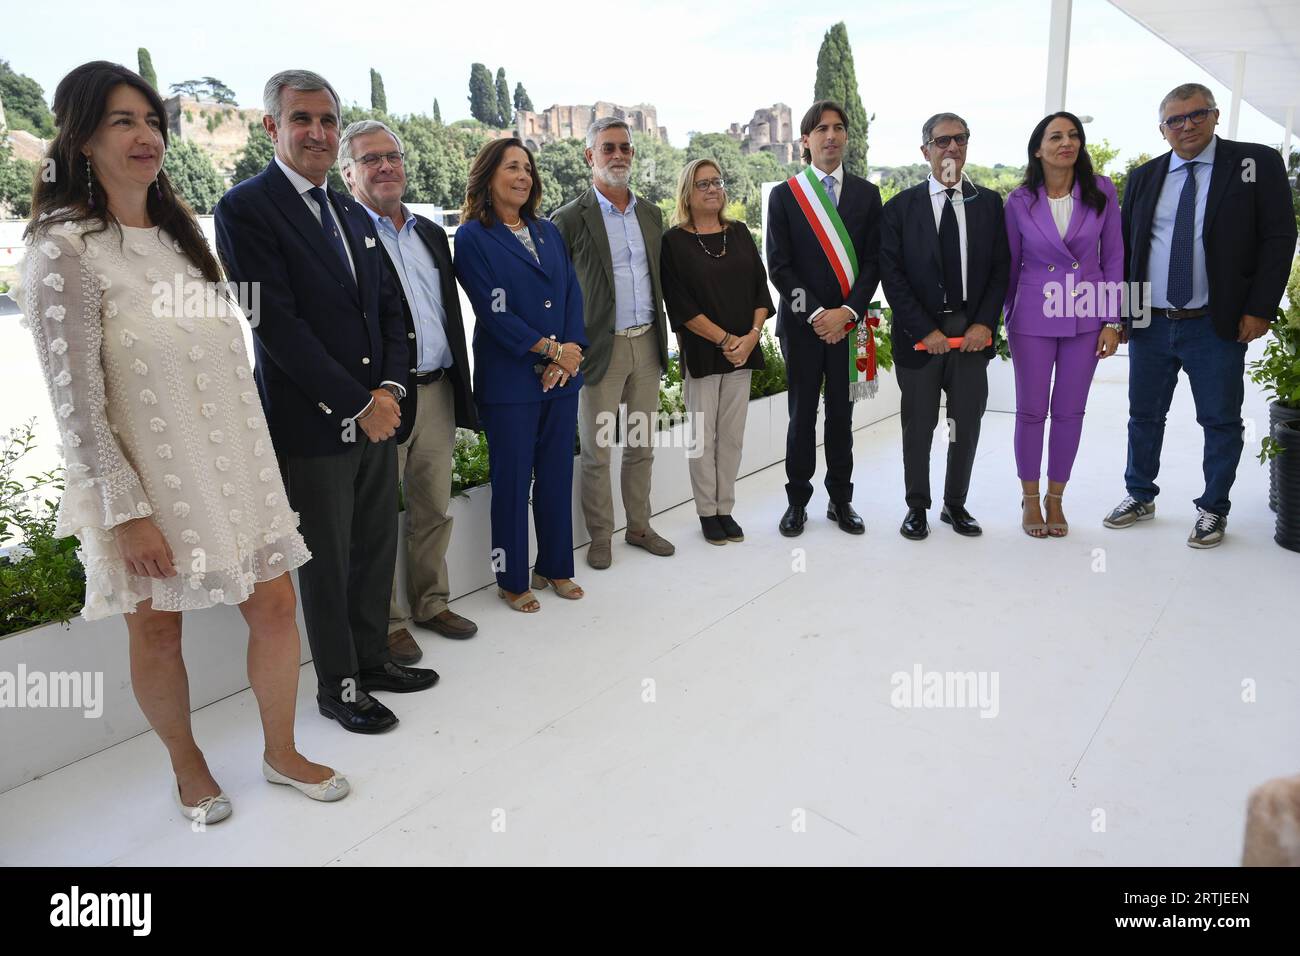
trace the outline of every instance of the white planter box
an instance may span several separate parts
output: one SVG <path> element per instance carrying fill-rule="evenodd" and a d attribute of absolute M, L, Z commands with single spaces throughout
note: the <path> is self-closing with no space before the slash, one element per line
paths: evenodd
<path fill-rule="evenodd" d="M 1016 408 L 1014 369 L 1010 360 L 996 357 L 988 363 L 988 397 L 986 412 L 1002 412 L 1015 414 Z"/>

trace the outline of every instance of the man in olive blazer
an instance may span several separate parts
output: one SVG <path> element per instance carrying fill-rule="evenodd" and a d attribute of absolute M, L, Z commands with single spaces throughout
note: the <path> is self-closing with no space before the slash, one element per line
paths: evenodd
<path fill-rule="evenodd" d="M 582 457 L 582 505 L 591 544 L 586 561 L 597 570 L 610 567 L 614 517 L 610 481 L 610 447 L 614 441 L 623 441 L 621 489 L 627 521 L 626 542 L 659 556 L 671 555 L 675 548 L 650 527 L 650 489 L 659 383 L 667 364 L 667 333 L 659 271 L 663 214 L 654 204 L 637 200 L 629 188 L 634 149 L 627 123 L 607 116 L 593 123 L 587 134 L 586 158 L 593 171 L 593 186 L 579 198 L 561 207 L 551 217 L 564 239 L 581 285 L 588 342 L 581 368 L 585 381 L 579 397 L 579 428 Z M 627 419 L 618 425 L 620 405 L 627 405 Z"/>

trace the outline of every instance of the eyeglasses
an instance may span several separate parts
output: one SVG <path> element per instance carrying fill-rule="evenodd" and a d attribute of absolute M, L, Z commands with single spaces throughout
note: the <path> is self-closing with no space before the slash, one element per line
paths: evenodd
<path fill-rule="evenodd" d="M 371 169 L 378 168 L 383 161 L 387 160 L 390 165 L 397 167 L 403 164 L 404 156 L 404 152 L 394 151 L 381 154 L 367 154 L 357 159 L 357 162 Z"/>
<path fill-rule="evenodd" d="M 625 155 L 631 155 L 634 151 L 634 147 L 630 142 L 612 143 L 607 142 L 602 144 L 598 148 L 600 153 L 605 156 L 611 156 L 617 151 Z"/>
<path fill-rule="evenodd" d="M 939 136 L 930 140 L 926 145 L 936 146 L 940 149 L 946 149 L 953 143 L 960 147 L 964 147 L 968 143 L 969 137 L 968 133 Z"/>
<path fill-rule="evenodd" d="M 693 187 L 702 192 L 706 192 L 713 189 L 721 190 L 725 188 L 725 181 L 719 177 L 706 180 L 696 180 Z"/>
<path fill-rule="evenodd" d="M 1186 122 L 1190 120 L 1195 127 L 1202 124 L 1211 112 L 1216 112 L 1216 110 L 1203 108 L 1184 114 L 1171 116 L 1161 121 L 1161 125 L 1176 131 L 1184 128 Z"/>

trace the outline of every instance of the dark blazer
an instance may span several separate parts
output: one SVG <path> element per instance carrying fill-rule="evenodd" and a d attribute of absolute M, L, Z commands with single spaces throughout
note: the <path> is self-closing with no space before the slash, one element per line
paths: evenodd
<path fill-rule="evenodd" d="M 369 215 L 350 197 L 327 191 L 352 255 L 357 279 L 325 241 L 323 229 L 274 160 L 262 173 L 231 188 L 214 210 L 217 247 L 230 281 L 258 283 L 259 306 L 253 320 L 257 383 L 277 454 L 316 456 L 342 453 L 352 446 L 345 442 L 344 421 L 362 410 L 383 381 L 407 382 L 408 350 L 397 291 L 384 266 L 380 244 Z M 367 440 L 356 426 L 357 440 Z"/>
<path fill-rule="evenodd" d="M 449 242 L 445 230 L 425 217 L 413 214 L 415 222 L 414 230 L 432 255 L 439 272 L 441 294 L 446 316 L 444 328 L 454 363 L 447 374 L 454 389 L 455 423 L 458 427 L 478 429 L 477 410 L 474 403 L 459 295 Z M 409 352 L 410 376 L 401 380 L 407 391 L 400 403 L 401 422 L 395 436 L 399 444 L 406 441 L 412 429 L 417 409 L 417 388 L 409 378 L 414 375 L 416 339 L 413 314 L 393 262 L 381 239 L 380 246 L 385 264 L 401 299 Z"/>
<path fill-rule="evenodd" d="M 591 346 L 585 350 L 581 369 L 587 384 L 594 385 L 604 376 L 610 361 L 615 320 L 615 298 L 612 260 L 602 212 L 593 186 L 581 196 L 556 210 L 551 217 L 564 239 L 574 263 L 582 291 L 585 321 Z M 661 209 L 648 201 L 638 198 L 634 210 L 644 239 L 652 286 L 655 332 L 662 368 L 667 369 L 667 332 L 660 272 L 660 258 L 663 230 Z"/>
<path fill-rule="evenodd" d="M 535 366 L 546 360 L 529 349 L 541 338 L 554 337 L 559 343 L 576 342 L 586 351 L 587 339 L 584 325 L 582 295 L 576 273 L 557 227 L 547 220 L 529 220 L 529 229 L 540 258 L 540 264 L 503 223 L 485 227 L 475 219 L 460 225 L 455 236 L 455 270 L 477 316 L 472 342 L 475 356 L 474 392 L 480 405 L 537 402 L 576 394 L 582 383 L 581 371 L 564 386 L 544 392 Z"/>
<path fill-rule="evenodd" d="M 764 244 L 769 278 L 778 291 L 777 336 L 794 336 L 795 341 L 822 343 L 807 320 L 815 311 L 848 305 L 859 317 L 865 316 L 880 281 L 878 258 L 880 243 L 881 202 L 879 188 L 866 180 L 846 172 L 837 209 L 853 244 L 860 270 L 847 298 L 843 296 L 839 282 L 797 201 L 788 182 L 781 182 L 769 195 L 767 231 Z M 802 309 L 795 311 L 796 290 L 802 293 Z"/>
<path fill-rule="evenodd" d="M 880 256 L 881 283 L 892 311 L 893 360 L 902 367 L 920 368 L 932 357 L 927 351 L 914 351 L 915 344 L 940 327 L 938 315 L 944 303 L 943 275 L 940 245 L 927 180 L 896 195 L 883 208 Z M 996 335 L 1009 280 L 1009 254 L 1002 198 L 992 189 L 977 189 L 964 179 L 963 190 L 967 240 L 966 309 L 968 324 L 984 324 Z M 986 351 L 991 358 L 995 347 L 991 344 Z"/>
<path fill-rule="evenodd" d="M 1236 340 L 1242 314 L 1250 314 L 1273 321 L 1289 275 L 1297 237 L 1287 173 L 1279 153 L 1270 147 L 1218 138 L 1206 205 L 1202 235 L 1209 288 L 1209 310 L 1216 331 L 1223 339 Z M 1133 170 L 1127 178 L 1121 213 L 1126 250 L 1125 280 L 1136 284 L 1146 281 L 1154 214 L 1173 152 L 1169 152 Z M 1141 306 L 1139 285 L 1137 303 Z"/>

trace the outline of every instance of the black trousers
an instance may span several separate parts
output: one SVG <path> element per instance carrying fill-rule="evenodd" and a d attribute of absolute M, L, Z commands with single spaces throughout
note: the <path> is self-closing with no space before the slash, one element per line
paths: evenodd
<path fill-rule="evenodd" d="M 909 508 L 927 509 L 931 506 L 930 485 L 930 454 L 934 431 L 939 419 L 940 395 L 946 396 L 948 444 L 944 505 L 964 506 L 979 438 L 981 419 L 986 407 L 988 390 L 986 351 L 962 353 L 953 349 L 944 355 L 931 356 L 920 368 L 908 368 L 895 364 L 901 395 L 901 415 L 906 503 Z M 942 317 L 941 328 L 948 337 L 963 335 L 969 322 L 963 311 Z"/>
<path fill-rule="evenodd" d="M 371 443 L 358 426 L 355 441 L 342 454 L 314 457 L 282 457 L 281 468 L 291 506 L 300 516 L 299 529 L 313 558 L 298 569 L 301 599 L 320 692 L 339 697 L 345 680 L 357 678 L 358 669 L 382 666 L 391 658 L 387 648 L 388 612 L 397 548 L 398 475 L 395 440 Z"/>
<path fill-rule="evenodd" d="M 834 345 L 827 345 L 809 329 L 782 335 L 779 340 L 787 367 L 789 420 L 786 445 L 787 498 L 790 505 L 806 507 L 812 496 L 812 478 L 816 469 L 816 421 L 824 383 L 825 406 L 824 445 L 827 471 L 824 484 L 832 503 L 850 503 L 853 494 L 852 411 L 848 388 L 849 335 Z"/>

